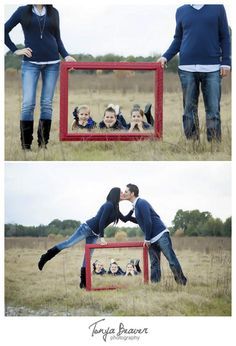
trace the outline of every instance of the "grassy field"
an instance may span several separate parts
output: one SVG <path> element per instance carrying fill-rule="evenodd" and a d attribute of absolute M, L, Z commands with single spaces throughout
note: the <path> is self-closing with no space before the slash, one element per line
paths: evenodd
<path fill-rule="evenodd" d="M 79 272 L 83 251 L 83 244 L 62 252 L 46 265 L 42 273 L 38 270 L 37 263 L 42 252 L 56 242 L 56 239 L 38 238 L 7 238 L 5 244 L 5 315 L 26 316 L 164 316 L 231 316 L 231 238 L 173 237 L 173 245 L 184 272 L 188 279 L 188 284 L 184 287 L 178 286 L 175 282 L 166 260 L 162 256 L 162 283 L 143 285 L 141 276 L 117 279 L 113 277 L 93 278 L 93 287 L 118 284 L 124 286 L 117 290 L 88 292 L 79 288 Z M 102 259 L 106 268 L 113 257 L 123 268 L 130 258 L 141 258 L 141 253 L 139 249 L 101 249 L 94 253 L 93 259 Z"/>
<path fill-rule="evenodd" d="M 35 114 L 34 137 L 32 152 L 23 152 L 20 147 L 19 122 L 19 116 L 21 104 L 21 87 L 20 74 L 10 70 L 6 72 L 5 79 L 5 159 L 10 161 L 21 160 L 59 160 L 81 160 L 96 161 L 113 160 L 135 161 L 156 160 L 231 160 L 231 93 L 229 77 L 223 81 L 223 90 L 221 106 L 222 126 L 222 144 L 208 143 L 205 134 L 205 117 L 202 97 L 200 100 L 199 113 L 201 132 L 201 142 L 194 143 L 185 139 L 182 128 L 182 95 L 178 78 L 176 74 L 166 74 L 164 86 L 164 136 L 162 141 L 151 141 L 153 140 L 130 142 L 59 142 L 59 82 L 56 91 L 54 101 L 54 114 L 50 142 L 47 150 L 38 151 L 36 136 L 37 126 L 39 115 L 39 107 L 37 106 Z M 153 102 L 153 77 L 148 74 L 136 75 L 128 79 L 112 78 L 106 75 L 96 76 L 73 75 L 70 77 L 69 90 L 69 123 L 73 122 L 71 114 L 75 106 L 82 103 L 86 103 L 90 105 L 93 117 L 98 121 L 102 119 L 103 110 L 107 104 L 111 102 L 122 106 L 127 119 L 129 121 L 129 110 L 134 103 L 138 103 L 143 107 L 148 102 Z M 39 94 L 37 100 L 39 105 Z"/>

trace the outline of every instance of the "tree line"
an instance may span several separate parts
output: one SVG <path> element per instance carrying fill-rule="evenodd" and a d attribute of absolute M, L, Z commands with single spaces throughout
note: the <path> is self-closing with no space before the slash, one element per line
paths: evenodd
<path fill-rule="evenodd" d="M 214 218 L 210 212 L 200 212 L 199 210 L 185 211 L 179 209 L 176 214 L 174 219 L 172 222 L 173 226 L 171 231 L 174 233 L 178 231 L 182 231 L 184 235 L 189 236 L 220 236 L 231 237 L 231 227 L 232 229 L 231 221 L 232 223 L 231 217 L 227 218 L 224 223 L 220 218 Z"/>
<path fill-rule="evenodd" d="M 168 227 L 172 235 L 176 234 L 188 236 L 214 236 L 231 237 L 231 217 L 227 218 L 224 223 L 221 219 L 213 217 L 210 212 L 200 212 L 199 210 L 185 211 L 179 209 L 176 214 L 171 227 Z M 46 237 L 50 235 L 55 235 L 70 236 L 74 231 L 74 230 L 80 226 L 81 222 L 74 220 L 63 220 L 55 219 L 47 225 L 31 226 L 25 226 L 18 224 L 10 224 L 12 223 L 5 224 L 5 237 L 22 237 L 26 236 L 35 237 Z M 116 233 L 122 231 L 126 233 L 128 238 L 143 236 L 143 233 L 139 227 L 119 227 L 112 225 L 105 228 L 105 236 L 109 238 L 114 237 Z"/>
<path fill-rule="evenodd" d="M 146 57 L 140 56 L 135 56 L 131 55 L 127 56 L 118 55 L 111 53 L 107 53 L 109 54 L 94 56 L 90 54 L 71 54 L 78 62 L 156 62 L 160 55 L 161 54 L 154 54 Z M 5 55 L 5 69 L 10 69 L 8 68 L 19 70 L 21 69 L 21 65 L 22 57 L 13 54 L 9 50 Z M 178 57 L 174 57 L 168 64 L 167 72 L 177 72 L 178 62 Z M 20 44 L 21 45 L 17 45 L 17 48 L 20 49 L 24 48 L 24 46 Z M 83 69 L 82 73 L 87 73 L 89 72 Z"/>

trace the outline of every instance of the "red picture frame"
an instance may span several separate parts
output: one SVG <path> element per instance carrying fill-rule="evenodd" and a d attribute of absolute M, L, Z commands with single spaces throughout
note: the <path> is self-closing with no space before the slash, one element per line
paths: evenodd
<path fill-rule="evenodd" d="M 90 250 L 93 249 L 119 248 L 142 248 L 143 250 L 143 278 L 144 284 L 147 284 L 149 281 L 148 257 L 148 248 L 145 246 L 143 246 L 143 242 L 119 242 L 115 243 L 108 243 L 107 245 L 93 244 L 86 244 L 85 246 L 85 250 L 86 272 L 86 289 L 87 291 L 98 290 L 107 290 L 120 288 L 116 286 L 112 286 L 95 288 L 92 287 L 91 270 L 91 261 Z"/>
<path fill-rule="evenodd" d="M 156 63 L 136 62 L 132 63 L 124 62 L 62 62 L 60 69 L 60 140 L 63 141 L 127 141 L 151 139 L 162 139 L 163 133 L 163 69 L 160 63 Z M 111 133 L 68 133 L 68 73 L 71 69 L 78 70 L 145 70 L 154 71 L 155 75 L 154 92 L 155 103 L 154 112 L 154 131 L 146 133 L 121 133 L 117 132 Z"/>

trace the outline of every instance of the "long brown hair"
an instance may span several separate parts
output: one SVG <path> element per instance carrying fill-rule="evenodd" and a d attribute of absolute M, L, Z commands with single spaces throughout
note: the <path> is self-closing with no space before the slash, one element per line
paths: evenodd
<path fill-rule="evenodd" d="M 107 196 L 107 198 L 106 200 L 111 202 L 113 205 L 116 213 L 115 224 L 118 223 L 119 219 L 119 207 L 120 195 L 121 191 L 120 188 L 116 187 L 112 188 Z"/>
<path fill-rule="evenodd" d="M 50 27 L 51 31 L 54 31 L 58 29 L 59 27 L 59 21 L 58 14 L 57 10 L 52 6 L 54 5 L 42 5 L 46 7 L 47 14 L 46 15 L 50 22 Z M 31 23 L 32 17 L 32 11 L 33 5 L 26 5 L 25 7 L 25 11 L 23 12 L 21 20 L 22 26 L 29 27 Z"/>

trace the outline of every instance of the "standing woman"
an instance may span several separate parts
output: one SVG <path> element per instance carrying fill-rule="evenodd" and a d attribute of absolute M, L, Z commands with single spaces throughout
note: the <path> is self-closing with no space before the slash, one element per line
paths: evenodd
<path fill-rule="evenodd" d="M 38 263 L 39 270 L 42 270 L 45 264 L 55 256 L 63 249 L 71 247 L 77 243 L 85 239 L 87 244 L 92 244 L 96 243 L 99 237 L 101 238 L 101 245 L 105 245 L 107 244 L 104 238 L 104 230 L 111 222 L 116 223 L 120 220 L 124 222 L 129 221 L 130 217 L 133 213 L 133 209 L 125 216 L 120 212 L 119 207 L 119 202 L 123 196 L 119 187 L 112 188 L 107 196 L 106 201 L 99 209 L 96 216 L 88 220 L 84 223 L 80 225 L 78 229 L 66 240 L 56 245 L 50 249 L 44 254 L 41 257 Z M 81 279 L 80 288 L 86 287 L 86 273 L 85 269 L 86 265 L 84 256 L 83 263 L 81 269 Z"/>
<path fill-rule="evenodd" d="M 59 19 L 59 12 L 51 5 L 28 5 L 19 7 L 5 24 L 5 44 L 15 55 L 23 56 L 22 65 L 22 91 L 23 97 L 20 121 L 20 133 L 22 149 L 30 151 L 33 138 L 33 130 L 34 112 L 36 101 L 36 92 L 40 73 L 42 77 L 42 87 L 40 103 L 40 116 L 37 134 L 38 134 L 38 146 L 45 148 L 48 143 L 51 125 L 52 113 L 52 105 L 55 88 L 59 73 L 60 58 L 59 54 L 67 61 L 75 61 L 75 59 L 69 55 L 64 46 L 60 36 Z M 17 24 L 21 24 L 23 30 L 25 43 L 25 48 L 21 49 L 17 49 L 16 45 L 10 39 L 9 33 Z"/>

